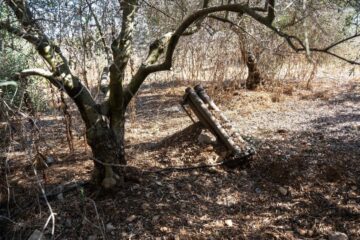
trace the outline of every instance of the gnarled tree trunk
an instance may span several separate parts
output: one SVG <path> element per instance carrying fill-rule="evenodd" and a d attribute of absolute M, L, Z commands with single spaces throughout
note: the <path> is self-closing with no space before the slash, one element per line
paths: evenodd
<path fill-rule="evenodd" d="M 246 88 L 250 90 L 254 90 L 262 83 L 262 79 L 263 80 L 258 67 L 256 58 L 252 52 L 250 51 L 249 50 L 246 54 L 246 64 L 248 68 L 248 76 L 246 82 Z"/>
<path fill-rule="evenodd" d="M 93 178 L 94 182 L 98 185 L 102 185 L 106 189 L 110 188 L 117 184 L 121 185 L 124 181 L 123 177 L 122 166 L 126 165 L 126 162 L 124 150 L 124 135 L 121 136 L 121 139 L 118 139 L 115 133 L 108 125 L 105 121 L 101 120 L 95 125 L 87 129 L 87 141 L 91 148 L 94 156 L 94 163 L 95 167 L 93 173 Z M 123 127 L 124 130 L 124 124 Z"/>

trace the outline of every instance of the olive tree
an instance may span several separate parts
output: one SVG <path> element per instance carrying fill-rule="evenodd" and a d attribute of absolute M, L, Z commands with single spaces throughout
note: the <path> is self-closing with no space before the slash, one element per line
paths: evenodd
<path fill-rule="evenodd" d="M 71 69 L 68 58 L 59 45 L 46 34 L 45 24 L 40 24 L 31 6 L 32 2 L 24 0 L 4 0 L 3 2 L 12 12 L 15 21 L 4 20 L 0 21 L 0 29 L 25 40 L 32 45 L 47 64 L 47 69 L 24 69 L 20 74 L 22 78 L 34 75 L 44 77 L 54 86 L 60 90 L 64 90 L 76 105 L 86 128 L 87 141 L 94 156 L 94 182 L 106 189 L 112 188 L 117 185 L 121 185 L 124 179 L 124 168 L 118 167 L 126 165 L 124 150 L 125 114 L 128 105 L 148 76 L 153 73 L 163 71 L 169 71 L 172 66 L 175 49 L 181 37 L 196 33 L 208 16 L 221 13 L 227 18 L 230 13 L 234 13 L 238 16 L 247 16 L 262 26 L 272 31 L 284 39 L 291 48 L 298 52 L 311 51 L 328 53 L 334 56 L 354 64 L 358 63 L 330 51 L 336 46 L 358 36 L 357 34 L 348 37 L 324 47 L 309 47 L 304 39 L 294 35 L 290 35 L 273 25 L 277 13 L 275 0 L 257 1 L 244 1 L 240 3 L 236 1 L 220 2 L 206 0 L 198 4 L 199 9 L 191 11 L 187 16 L 183 16 L 175 28 L 165 33 L 150 44 L 147 56 L 135 72 L 128 84 L 124 82 L 129 59 L 133 53 L 135 24 L 135 17 L 138 13 L 139 8 L 144 5 L 145 1 L 137 0 L 119 0 L 119 7 L 118 12 L 121 16 L 120 30 L 111 43 L 111 47 L 105 47 L 104 51 L 109 55 L 109 66 L 105 67 L 100 80 L 100 87 L 105 96 L 102 102 L 97 102 L 80 78 Z M 96 25 L 100 22 L 95 19 Z"/>

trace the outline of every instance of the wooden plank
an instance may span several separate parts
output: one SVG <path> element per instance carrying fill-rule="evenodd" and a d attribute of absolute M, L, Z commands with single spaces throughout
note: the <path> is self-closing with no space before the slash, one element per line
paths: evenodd
<path fill-rule="evenodd" d="M 199 84 L 194 87 L 194 91 L 195 90 L 197 94 L 204 103 L 208 104 L 209 108 L 210 109 L 214 110 L 222 121 L 225 122 L 222 124 L 226 126 L 225 127 L 229 129 L 230 132 L 229 135 L 237 139 L 239 143 L 243 144 L 247 144 L 246 142 L 241 136 L 238 131 L 233 125 L 229 119 L 224 115 L 215 103 L 206 92 L 204 88 Z"/>
<path fill-rule="evenodd" d="M 225 145 L 230 151 L 236 154 L 241 154 L 241 149 L 235 144 L 231 138 L 227 133 L 222 127 L 220 123 L 213 115 L 208 109 L 206 105 L 200 98 L 193 89 L 187 87 L 186 92 L 190 106 L 194 111 L 194 113 L 198 116 L 200 121 L 204 123 L 205 126 L 208 126 L 208 129 L 214 133 Z"/>
<path fill-rule="evenodd" d="M 187 104 L 195 114 L 202 124 L 205 127 L 211 131 L 226 147 L 230 151 L 226 159 L 223 163 L 224 164 L 231 167 L 247 164 L 249 157 L 255 153 L 254 147 L 248 142 L 243 139 L 238 131 L 222 112 L 219 108 L 209 96 L 201 85 L 196 85 L 193 91 L 190 87 L 186 89 L 186 93 L 184 96 L 184 104 Z"/>

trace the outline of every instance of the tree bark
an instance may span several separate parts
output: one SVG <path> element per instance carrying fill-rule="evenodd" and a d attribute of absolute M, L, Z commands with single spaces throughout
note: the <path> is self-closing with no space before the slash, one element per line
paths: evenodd
<path fill-rule="evenodd" d="M 115 133 L 108 125 L 106 121 L 100 120 L 97 124 L 87 129 L 87 141 L 92 151 L 94 158 L 94 163 L 95 167 L 93 173 L 93 182 L 97 185 L 101 185 L 104 189 L 109 189 L 117 185 L 122 185 L 123 181 L 124 181 L 122 169 L 126 164 L 124 149 L 124 136 L 122 133 L 122 139 L 118 139 Z M 123 129 L 124 131 L 124 124 Z"/>
<path fill-rule="evenodd" d="M 261 83 L 263 79 L 262 78 L 260 72 L 258 68 L 257 61 L 253 53 L 249 51 L 248 51 L 246 55 L 246 64 L 248 68 L 248 76 L 246 82 L 246 88 L 250 90 L 255 90 Z"/>

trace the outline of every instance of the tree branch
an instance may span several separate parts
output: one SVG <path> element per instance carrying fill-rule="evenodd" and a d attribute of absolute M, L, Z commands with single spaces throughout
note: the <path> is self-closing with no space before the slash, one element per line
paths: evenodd
<path fill-rule="evenodd" d="M 110 62 L 110 54 L 109 50 L 110 50 L 106 42 L 105 36 L 102 30 L 101 25 L 92 7 L 92 3 L 91 3 L 87 0 L 85 0 L 89 8 L 90 12 L 94 19 L 95 23 L 96 26 L 99 32 L 102 44 L 103 44 L 104 50 L 107 57 L 108 62 Z"/>
<path fill-rule="evenodd" d="M 147 1 L 146 0 L 142 0 L 146 5 L 155 10 L 159 12 L 168 18 L 169 18 L 174 21 L 176 21 L 176 19 L 170 15 L 160 9 L 155 6 L 151 4 Z"/>
<path fill-rule="evenodd" d="M 27 69 L 23 70 L 17 74 L 19 77 L 24 78 L 31 76 L 39 76 L 45 78 L 50 81 L 53 85 L 60 89 L 63 88 L 61 81 L 59 81 L 53 73 L 47 70 L 38 68 L 34 68 L 30 69 Z"/>
<path fill-rule="evenodd" d="M 37 68 L 33 68 L 31 69 L 27 69 L 23 70 L 18 74 L 22 77 L 35 76 L 40 76 L 50 80 L 55 80 L 55 76 L 51 72 L 44 69 Z"/>
<path fill-rule="evenodd" d="M 268 0 L 266 7 L 269 13 L 264 17 L 257 13 L 258 9 L 256 8 L 251 8 L 246 4 L 234 4 L 211 7 L 199 10 L 186 17 L 183 21 L 173 33 L 167 33 L 172 35 L 166 40 L 161 43 L 167 43 L 166 46 L 159 44 L 160 47 L 155 51 L 150 49 L 150 53 L 147 60 L 139 68 L 127 87 L 124 91 L 125 101 L 125 106 L 129 103 L 131 99 L 136 93 L 147 76 L 152 73 L 171 69 L 172 64 L 173 54 L 180 38 L 184 33 L 188 27 L 199 19 L 212 13 L 224 11 L 235 12 L 242 14 L 245 14 L 267 27 L 281 37 L 285 39 L 291 48 L 298 52 L 306 50 L 304 43 L 297 37 L 285 33 L 272 26 L 272 23 L 275 17 L 275 0 Z M 340 41 L 325 48 L 320 49 L 318 48 L 310 48 L 311 51 L 322 52 L 333 56 L 352 64 L 360 64 L 360 63 L 350 60 L 329 51 L 332 48 L 359 35 L 357 35 Z M 161 64 L 153 64 L 154 60 L 148 61 L 149 57 L 157 56 L 160 55 L 154 52 L 159 51 L 163 51 L 166 47 L 165 58 Z M 300 47 L 295 46 L 300 44 Z"/>
<path fill-rule="evenodd" d="M 5 3 L 11 8 L 20 24 L 22 29 L 15 28 L 6 23 L 1 22 L 0 27 L 11 33 L 23 38 L 33 45 L 42 58 L 51 66 L 51 74 L 46 71 L 37 69 L 27 70 L 22 73 L 24 75 L 36 75 L 48 78 L 57 87 L 59 87 L 58 81 L 61 83 L 61 88 L 64 88 L 67 93 L 73 100 L 77 106 L 87 127 L 89 127 L 96 123 L 100 115 L 98 111 L 96 103 L 89 92 L 77 77 L 72 75 L 67 60 L 61 52 L 60 48 L 50 41 L 34 18 L 26 1 L 20 0 L 5 0 Z"/>
<path fill-rule="evenodd" d="M 40 41 L 40 39 L 39 38 L 34 36 L 35 35 L 30 34 L 23 30 L 12 26 L 11 25 L 8 21 L 1 21 L 0 24 L 0 29 L 4 30 L 12 34 L 24 39 L 33 44 Z"/>
<path fill-rule="evenodd" d="M 339 45 L 350 40 L 355 38 L 360 37 L 360 33 L 352 36 L 340 40 L 336 42 L 329 45 L 329 46 L 322 48 L 309 48 L 309 51 L 316 52 L 324 53 L 332 56 L 348 63 L 355 65 L 360 65 L 360 62 L 355 61 L 344 57 L 330 51 L 330 50 Z M 306 51 L 306 47 L 304 43 L 297 37 L 292 35 L 288 35 L 288 34 L 283 32 L 271 26 L 269 28 L 273 30 L 276 34 L 285 39 L 290 47 L 297 52 L 301 52 Z M 296 44 L 300 45 L 300 47 L 297 47 Z"/>
<path fill-rule="evenodd" d="M 272 24 L 272 23 L 275 18 L 275 0 L 269 0 L 265 1 L 268 3 L 267 9 L 268 15 L 267 13 L 267 17 L 266 17 L 270 24 Z"/>
<path fill-rule="evenodd" d="M 110 54 L 110 49 L 106 42 L 105 36 L 102 30 L 101 25 L 92 7 L 92 3 L 91 3 L 87 0 L 85 0 L 89 8 L 90 12 L 94 19 L 95 23 L 96 26 L 100 35 L 101 41 L 103 45 L 106 56 L 107 62 L 108 60 L 108 65 L 103 68 L 100 79 L 100 91 L 106 96 L 109 89 L 109 81 L 110 67 L 112 63 L 112 60 Z"/>
<path fill-rule="evenodd" d="M 123 11 L 122 18 L 121 32 L 117 38 L 113 42 L 111 46 L 113 53 L 113 62 L 110 68 L 110 85 L 109 92 L 110 90 L 109 103 L 110 111 L 113 115 L 112 117 L 118 118 L 122 118 L 123 104 L 123 82 L 125 75 L 125 70 L 130 57 L 132 51 L 132 47 L 134 24 L 134 19 L 137 8 L 137 0 L 127 0 L 119 1 Z"/>
<path fill-rule="evenodd" d="M 133 96 L 138 90 L 142 83 L 148 75 L 154 72 L 162 71 L 166 70 L 170 70 L 172 63 L 173 54 L 178 43 L 179 39 L 193 23 L 211 13 L 223 11 L 237 12 L 241 13 L 245 13 L 249 15 L 255 19 L 263 23 L 268 23 L 266 17 L 261 16 L 254 11 L 245 4 L 229 4 L 231 5 L 226 5 L 211 7 L 199 10 L 186 17 L 183 21 L 173 33 L 167 33 L 171 34 L 167 43 L 164 62 L 157 64 L 148 64 L 154 61 L 143 63 L 136 73 L 127 87 L 124 91 L 125 101 L 126 106 L 130 101 Z"/>

